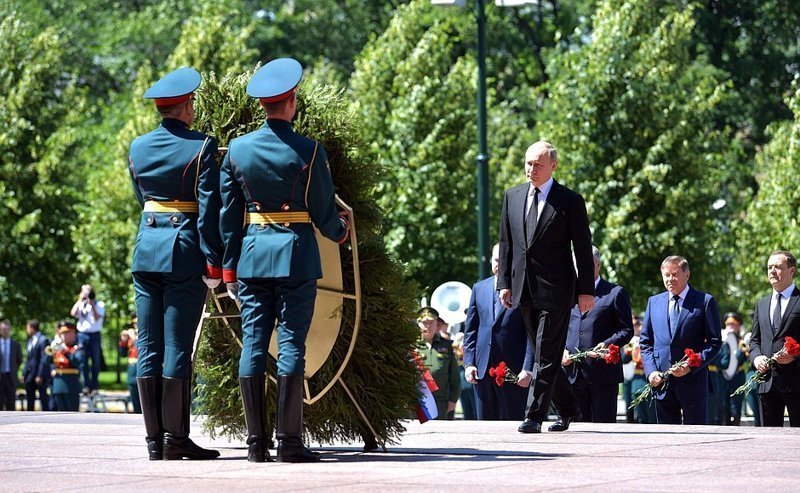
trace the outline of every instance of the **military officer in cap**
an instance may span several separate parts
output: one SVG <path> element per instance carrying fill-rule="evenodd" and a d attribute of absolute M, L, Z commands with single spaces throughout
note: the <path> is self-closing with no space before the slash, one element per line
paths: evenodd
<path fill-rule="evenodd" d="M 53 377 L 52 392 L 58 411 L 79 411 L 81 388 L 79 378 L 79 373 L 86 360 L 84 350 L 77 345 L 77 327 L 70 321 L 60 321 L 57 326 L 57 335 L 52 344 L 45 349 L 47 356 L 45 362 L 52 365 L 51 376 Z"/>
<path fill-rule="evenodd" d="M 310 462 L 320 460 L 302 444 L 305 341 L 313 315 L 317 280 L 322 277 L 320 255 L 314 232 L 314 225 L 327 238 L 343 244 L 348 234 L 348 221 L 337 212 L 334 199 L 334 189 L 325 151 L 319 143 L 295 133 L 291 123 L 296 111 L 296 88 L 302 77 L 302 67 L 295 59 L 284 58 L 271 61 L 255 73 L 247 87 L 247 94 L 259 100 L 268 117 L 261 128 L 231 141 L 221 170 L 221 227 L 225 245 L 223 276 L 229 293 L 240 302 L 242 322 L 243 345 L 239 366 L 240 385 L 248 433 L 248 460 L 254 462 L 268 461 L 265 392 L 266 357 L 273 327 L 278 331 L 278 403 L 276 428 L 278 462 Z"/>
<path fill-rule="evenodd" d="M 431 307 L 424 307 L 418 311 L 417 321 L 420 331 L 420 339 L 417 345 L 417 352 L 430 372 L 437 384 L 438 389 L 432 393 L 436 402 L 438 413 L 437 419 L 453 420 L 456 404 L 461 394 L 461 382 L 457 356 L 450 340 L 444 338 L 438 329 L 441 319 L 438 311 Z"/>
<path fill-rule="evenodd" d="M 208 289 L 218 285 L 222 276 L 221 262 L 222 244 L 219 229 L 219 168 L 215 158 L 217 143 L 213 138 L 189 129 L 195 119 L 194 92 L 201 83 L 201 75 L 194 68 L 182 68 L 168 74 L 148 89 L 144 97 L 153 100 L 163 120 L 156 129 L 134 140 L 130 147 L 129 168 L 136 197 L 143 208 L 134 250 L 132 269 L 139 327 L 137 380 L 145 425 L 150 460 L 195 459 L 212 459 L 220 456 L 217 451 L 200 448 L 189 439 L 190 386 L 192 373 L 191 356 L 195 331 L 201 317 Z"/>

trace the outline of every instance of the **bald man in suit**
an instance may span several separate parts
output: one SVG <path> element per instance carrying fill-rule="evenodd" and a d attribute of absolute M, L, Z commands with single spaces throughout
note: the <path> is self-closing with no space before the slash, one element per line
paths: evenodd
<path fill-rule="evenodd" d="M 568 385 L 561 365 L 571 308 L 577 303 L 582 314 L 588 312 L 594 305 L 594 279 L 589 222 L 583 197 L 554 180 L 553 175 L 558 163 L 556 149 L 548 142 L 538 141 L 526 150 L 524 167 L 528 182 L 505 191 L 501 213 L 498 280 L 497 287 L 502 304 L 508 308 L 520 307 L 533 354 L 533 369 L 525 419 L 517 430 L 522 433 L 540 433 L 542 422 L 546 419 L 551 401 L 555 403 L 561 419 L 568 422 L 580 416 L 578 404 Z"/>

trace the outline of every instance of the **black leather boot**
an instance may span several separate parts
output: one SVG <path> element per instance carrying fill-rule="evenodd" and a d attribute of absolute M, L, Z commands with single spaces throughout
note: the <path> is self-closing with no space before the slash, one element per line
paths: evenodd
<path fill-rule="evenodd" d="M 265 462 L 272 461 L 268 449 L 266 397 L 265 374 L 252 377 L 240 377 L 239 381 L 244 410 L 247 429 L 247 440 L 248 450 L 247 461 L 252 462 Z"/>
<path fill-rule="evenodd" d="M 163 413 L 162 417 L 164 432 L 163 460 L 179 460 L 183 458 L 194 460 L 208 460 L 216 458 L 220 455 L 218 451 L 199 447 L 189 438 L 190 418 L 190 380 L 164 377 L 163 382 L 163 401 L 162 405 Z"/>
<path fill-rule="evenodd" d="M 163 428 L 161 420 L 161 398 L 162 394 L 161 385 L 162 381 L 161 377 L 139 377 L 137 383 L 142 413 L 144 419 L 146 434 L 146 438 L 149 460 L 162 460 L 163 454 Z"/>
<path fill-rule="evenodd" d="M 319 455 L 308 450 L 301 441 L 303 421 L 303 374 L 288 376 L 278 376 L 278 400 L 276 436 L 278 440 L 277 457 L 278 462 L 316 462 L 320 460 Z"/>

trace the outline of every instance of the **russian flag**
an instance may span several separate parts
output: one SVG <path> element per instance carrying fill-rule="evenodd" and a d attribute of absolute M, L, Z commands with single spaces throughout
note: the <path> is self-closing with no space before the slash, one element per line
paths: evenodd
<path fill-rule="evenodd" d="M 438 417 L 438 410 L 432 392 L 438 390 L 438 386 L 428 370 L 422 372 L 418 386 L 421 393 L 416 410 L 417 417 L 421 424 Z"/>

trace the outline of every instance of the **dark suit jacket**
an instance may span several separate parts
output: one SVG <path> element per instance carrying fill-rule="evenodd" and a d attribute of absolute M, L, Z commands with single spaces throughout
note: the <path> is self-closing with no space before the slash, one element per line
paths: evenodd
<path fill-rule="evenodd" d="M 15 386 L 19 386 L 18 372 L 19 374 L 19 368 L 22 362 L 22 358 L 21 345 L 16 341 L 10 338 L 10 364 L 9 366 L 12 380 Z M 0 351 L 0 363 L 2 362 L 3 355 Z M 0 369 L 4 366 L 0 364 Z"/>
<path fill-rule="evenodd" d="M 37 376 L 41 377 L 45 381 L 49 380 L 50 374 L 50 369 L 48 364 L 46 364 L 44 350 L 50 343 L 49 339 L 43 334 L 39 333 L 39 336 L 36 345 L 32 347 L 30 351 L 27 352 L 26 361 L 23 373 L 25 383 L 33 383 Z"/>
<path fill-rule="evenodd" d="M 477 367 L 479 380 L 484 378 L 490 366 L 495 366 L 501 361 L 505 361 L 508 367 L 516 373 L 523 369 L 532 372 L 532 352 L 526 349 L 530 343 L 525 330 L 521 312 L 517 309 L 508 309 L 503 306 L 494 287 L 494 275 L 475 284 L 473 288 L 464 330 L 464 367 L 473 366 Z"/>
<path fill-rule="evenodd" d="M 571 312 L 566 348 L 571 353 L 590 349 L 603 341 L 606 346 L 613 344 L 621 348 L 629 342 L 633 334 L 630 299 L 626 291 L 620 286 L 600 278 L 595 291 L 595 306 L 583 316 L 576 305 Z M 570 382 L 575 383 L 577 371 L 581 371 L 584 378 L 591 384 L 614 384 L 623 382 L 621 361 L 616 364 L 608 364 L 601 359 L 586 358 L 584 361 L 564 367 Z"/>
<path fill-rule="evenodd" d="M 751 363 L 759 354 L 770 358 L 783 347 L 785 338 L 791 337 L 800 342 L 800 291 L 796 286 L 790 297 L 777 332 L 773 332 L 771 321 L 770 304 L 770 299 L 774 297 L 774 293 L 759 300 L 756 304 L 753 320 L 752 333 L 750 344 L 750 357 Z M 783 393 L 795 393 L 800 392 L 800 358 L 792 362 L 784 365 L 776 364 L 770 373 L 768 379 L 759 385 L 758 393 L 766 393 L 774 386 L 777 391 Z"/>
<path fill-rule="evenodd" d="M 529 285 L 535 307 L 548 310 L 568 310 L 577 302 L 577 294 L 594 294 L 594 277 L 591 247 L 591 236 L 584 200 L 580 195 L 554 181 L 534 230 L 525 235 L 525 203 L 529 186 L 528 182 L 505 191 L 501 216 L 499 250 L 499 265 L 497 289 L 511 289 L 514 307 L 518 306 L 525 285 Z M 572 251 L 574 247 L 578 273 L 576 277 Z"/>
<path fill-rule="evenodd" d="M 640 339 L 641 356 L 646 379 L 654 371 L 666 371 L 676 362 L 683 358 L 685 349 L 689 347 L 702 356 L 701 367 L 693 368 L 690 374 L 680 378 L 670 378 L 670 385 L 680 385 L 684 394 L 706 399 L 708 391 L 708 364 L 716 355 L 721 345 L 721 325 L 718 307 L 714 298 L 709 294 L 696 290 L 690 286 L 681 310 L 675 335 L 670 335 L 668 315 L 670 294 L 666 291 L 651 297 L 648 301 Z M 657 393 L 656 398 L 663 398 L 663 393 Z"/>

